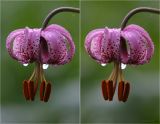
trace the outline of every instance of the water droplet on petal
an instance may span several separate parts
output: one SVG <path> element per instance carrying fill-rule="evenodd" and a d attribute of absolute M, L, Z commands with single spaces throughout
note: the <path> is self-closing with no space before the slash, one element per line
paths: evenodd
<path fill-rule="evenodd" d="M 50 66 L 48 64 L 43 64 L 43 69 L 46 69 Z"/>
<path fill-rule="evenodd" d="M 127 65 L 122 63 L 121 64 L 121 69 L 125 69 Z"/>
<path fill-rule="evenodd" d="M 101 66 L 105 67 L 107 64 L 103 63 L 101 63 Z"/>
<path fill-rule="evenodd" d="M 25 66 L 25 67 L 29 65 L 30 64 L 26 63 L 22 65 Z"/>

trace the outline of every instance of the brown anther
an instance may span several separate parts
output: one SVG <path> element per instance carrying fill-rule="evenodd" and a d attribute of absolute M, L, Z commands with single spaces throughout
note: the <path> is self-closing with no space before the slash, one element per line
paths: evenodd
<path fill-rule="evenodd" d="M 110 80 L 108 81 L 107 82 L 107 87 L 108 97 L 109 101 L 112 101 L 113 97 L 113 82 L 114 81 Z"/>
<path fill-rule="evenodd" d="M 40 100 L 43 101 L 45 89 L 45 81 L 43 81 L 40 86 Z"/>
<path fill-rule="evenodd" d="M 25 97 L 26 100 L 29 100 L 29 94 L 28 87 L 28 83 L 25 79 L 25 81 L 23 81 L 23 93 Z"/>
<path fill-rule="evenodd" d="M 122 101 L 123 99 L 124 87 L 124 81 L 120 81 L 122 82 L 119 82 L 118 89 L 118 97 L 119 101 Z"/>
<path fill-rule="evenodd" d="M 124 87 L 123 100 L 123 102 L 126 102 L 128 98 L 130 90 L 130 84 L 127 82 Z"/>
<path fill-rule="evenodd" d="M 34 99 L 34 82 L 32 81 L 28 81 L 28 87 L 30 99 L 31 100 L 33 101 Z"/>
<path fill-rule="evenodd" d="M 105 80 L 103 80 L 101 86 L 102 90 L 102 94 L 104 98 L 104 100 L 108 100 L 108 95 L 107 88 L 107 84 Z"/>
<path fill-rule="evenodd" d="M 44 102 L 47 102 L 49 99 L 51 91 L 51 84 L 49 83 L 48 82 L 46 88 L 45 92 L 44 99 L 43 97 Z"/>

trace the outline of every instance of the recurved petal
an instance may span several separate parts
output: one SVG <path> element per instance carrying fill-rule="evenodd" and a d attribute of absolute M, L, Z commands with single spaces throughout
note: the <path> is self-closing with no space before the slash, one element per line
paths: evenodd
<path fill-rule="evenodd" d="M 111 29 L 110 32 L 110 37 L 112 42 L 111 47 L 112 48 L 110 48 L 113 54 L 112 59 L 114 60 L 118 60 L 119 62 L 120 58 L 120 53 L 119 49 L 120 45 L 120 29 Z"/>
<path fill-rule="evenodd" d="M 97 29 L 95 30 L 94 30 L 88 33 L 88 34 L 85 39 L 85 48 L 86 50 L 92 58 L 101 63 L 101 54 L 102 56 L 101 52 L 101 48 L 102 44 L 101 44 L 104 38 L 104 31 L 106 30 L 102 29 Z"/>
<path fill-rule="evenodd" d="M 38 53 L 39 41 L 40 33 L 40 29 L 31 29 L 27 27 L 26 27 L 24 31 L 23 30 L 23 34 L 16 37 L 13 42 L 13 46 L 12 51 L 14 52 L 12 52 L 15 57 L 16 55 L 16 59 L 22 63 L 29 63 L 35 61 L 38 57 L 39 56 Z"/>
<path fill-rule="evenodd" d="M 105 28 L 105 32 L 104 39 L 102 42 L 102 47 L 101 51 L 103 55 L 102 59 L 103 59 L 107 62 L 105 63 L 110 62 L 114 60 L 118 60 L 119 61 L 120 59 L 119 54 L 120 56 L 119 52 L 120 38 L 120 29 L 111 29 Z"/>
<path fill-rule="evenodd" d="M 121 33 L 123 38 L 127 41 L 129 47 L 128 52 L 128 58 L 129 56 L 128 62 L 124 61 L 123 62 L 123 58 L 122 58 L 122 62 L 128 64 L 144 64 L 144 61 L 143 61 L 145 58 L 147 54 L 147 49 L 144 42 L 143 41 L 141 36 L 138 32 L 131 30 L 133 31 L 125 31 L 122 33 Z"/>
<path fill-rule="evenodd" d="M 18 60 L 20 62 L 24 63 L 28 63 L 29 59 L 29 57 L 27 53 L 27 48 L 26 41 L 24 37 L 25 36 L 20 36 L 16 37 L 13 43 L 13 45 L 12 52 L 13 50 L 12 54 L 15 56 L 16 60 Z"/>
<path fill-rule="evenodd" d="M 97 36 L 93 38 L 90 45 L 91 45 L 90 48 L 90 50 L 92 58 L 96 59 L 97 61 L 101 61 L 101 43 L 103 38 L 103 34 L 98 36 Z"/>
<path fill-rule="evenodd" d="M 101 55 L 101 59 L 102 63 L 108 63 L 112 56 L 112 52 L 110 48 L 110 47 L 112 43 L 112 41 L 110 39 L 110 33 L 108 28 L 106 27 L 104 30 L 103 39 L 101 43 L 101 48 L 100 46 L 101 50 L 100 48 Z"/>
<path fill-rule="evenodd" d="M 11 32 L 8 36 L 6 40 L 6 46 L 7 50 L 12 58 L 16 59 L 17 60 L 18 60 L 17 56 L 13 53 L 13 43 L 15 40 L 15 38 L 19 37 L 23 38 L 21 37 L 24 37 L 24 30 L 26 29 L 18 29 L 16 30 Z"/>
<path fill-rule="evenodd" d="M 55 31 L 55 30 L 67 37 L 71 39 L 72 40 L 70 33 L 63 27 L 59 25 L 55 24 L 52 24 L 48 26 L 45 30 L 46 31 Z"/>
<path fill-rule="evenodd" d="M 40 35 L 41 29 L 28 29 L 28 34 L 27 32 L 26 37 L 28 42 L 27 45 L 28 53 L 30 57 L 30 59 L 34 60 L 38 60 L 40 56 L 39 55 L 39 49 L 40 39 Z"/>
<path fill-rule="evenodd" d="M 19 29 L 14 31 L 10 33 L 6 40 L 6 47 L 8 51 L 11 56 L 12 57 L 22 63 L 27 63 L 31 62 L 35 60 L 38 53 L 37 50 L 38 52 L 38 48 L 40 33 L 40 29 L 31 29 L 27 27 L 23 29 Z"/>
<path fill-rule="evenodd" d="M 44 63 L 48 64 L 59 65 L 62 61 L 63 63 L 64 59 L 67 55 L 67 49 L 66 44 L 63 37 L 62 36 L 62 35 L 55 31 L 42 31 L 41 33 L 41 37 L 45 38 L 44 39 L 41 44 L 41 61 Z M 43 47 L 42 45 L 43 43 Z"/>
<path fill-rule="evenodd" d="M 106 27 L 107 28 L 101 29 L 97 29 L 90 32 L 87 36 L 85 42 L 85 47 L 90 56 L 94 59 L 100 63 L 108 63 L 115 60 L 118 61 L 120 60 L 119 53 L 120 36 L 120 29 L 110 29 Z"/>
<path fill-rule="evenodd" d="M 144 44 L 144 48 L 145 46 L 147 50 L 146 53 L 146 55 L 144 59 L 143 61 L 142 59 L 142 63 L 144 63 L 149 62 L 154 52 L 154 45 L 152 40 L 147 32 L 148 31 L 146 31 L 141 27 L 137 25 L 135 25 L 133 24 L 128 26 L 123 30 L 137 32 L 138 33 L 142 43 Z"/>
<path fill-rule="evenodd" d="M 62 60 L 57 64 L 65 64 L 69 62 L 70 62 L 73 57 L 75 52 L 75 48 L 74 41 L 73 41 L 71 36 L 69 32 L 64 28 L 62 26 L 55 24 L 53 24 L 49 26 L 43 31 L 56 32 L 58 34 L 60 39 L 63 44 L 64 42 L 67 49 L 66 50 L 67 54 L 66 55 L 63 59 L 64 60 Z"/>

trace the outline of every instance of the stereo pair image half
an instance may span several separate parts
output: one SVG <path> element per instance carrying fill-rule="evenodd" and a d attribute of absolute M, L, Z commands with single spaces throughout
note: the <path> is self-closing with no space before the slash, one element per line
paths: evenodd
<path fill-rule="evenodd" d="M 98 63 L 104 66 L 109 63 L 114 63 L 114 67 L 108 79 L 103 80 L 101 85 L 102 93 L 104 100 L 112 101 L 116 90 L 116 86 L 118 81 L 118 101 L 126 102 L 128 98 L 130 90 L 130 82 L 125 80 L 122 70 L 128 65 L 141 65 L 147 63 L 149 63 L 154 53 L 154 45 L 147 31 L 143 28 L 137 25 L 133 24 L 126 26 L 128 21 L 131 17 L 137 13 L 142 12 L 147 12 L 156 14 L 160 14 L 160 10 L 159 9 L 144 7 L 140 7 L 132 10 L 127 14 L 121 24 L 120 28 L 115 28 L 111 29 L 107 27 L 103 28 L 96 29 L 89 32 L 86 36 L 84 46 L 89 56 L 93 59 Z M 57 24 L 52 24 L 48 26 L 48 24 L 51 18 L 58 13 L 63 12 L 69 12 L 80 13 L 80 10 L 78 8 L 68 7 L 60 7 L 50 12 L 44 20 L 41 28 L 37 28 L 31 29 L 27 27 L 21 29 L 17 29 L 11 32 L 8 36 L 6 40 L 6 47 L 8 52 L 11 57 L 19 62 L 25 66 L 26 66 L 30 63 L 35 63 L 35 68 L 29 79 L 23 81 L 23 93 L 26 100 L 33 101 L 35 97 L 37 90 L 39 89 L 40 100 L 46 102 L 48 101 L 51 93 L 51 83 L 46 80 L 45 78 L 43 69 L 48 68 L 48 65 L 63 65 L 68 63 L 74 58 L 75 48 L 74 42 L 69 32 L 63 27 Z M 37 87 L 40 82 L 40 88 Z"/>

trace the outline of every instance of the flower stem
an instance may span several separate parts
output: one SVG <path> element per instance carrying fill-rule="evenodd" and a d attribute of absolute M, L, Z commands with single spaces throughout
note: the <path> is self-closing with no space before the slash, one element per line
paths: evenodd
<path fill-rule="evenodd" d="M 72 12 L 79 13 L 80 11 L 80 9 L 79 8 L 67 7 L 60 7 L 56 9 L 55 9 L 48 14 L 44 20 L 42 24 L 42 30 L 45 29 L 49 22 L 52 17 L 57 14 L 61 12 Z"/>
<path fill-rule="evenodd" d="M 132 16 L 138 13 L 143 12 L 147 12 L 151 13 L 160 14 L 160 9 L 153 8 L 147 7 L 140 7 L 136 8 L 132 10 L 126 15 L 121 24 L 121 30 L 123 30 L 125 28 L 128 21 Z"/>

